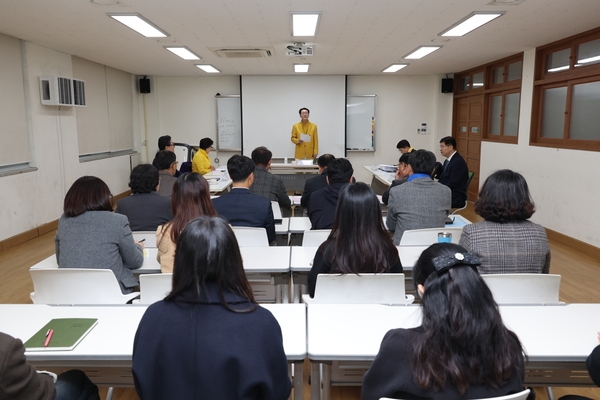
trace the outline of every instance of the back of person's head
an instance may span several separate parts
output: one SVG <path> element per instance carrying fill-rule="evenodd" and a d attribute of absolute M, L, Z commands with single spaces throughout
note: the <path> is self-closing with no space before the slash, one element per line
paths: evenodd
<path fill-rule="evenodd" d="M 70 188 L 65 196 L 63 209 L 65 217 L 75 217 L 89 211 L 112 211 L 112 196 L 108 187 L 105 182 L 98 178 L 93 176 L 83 176 L 75 181 Z"/>
<path fill-rule="evenodd" d="M 405 139 L 401 139 L 397 144 L 397 149 L 405 148 L 409 148 L 411 147 L 409 142 Z"/>
<path fill-rule="evenodd" d="M 202 139 L 201 139 L 199 143 L 199 148 L 205 150 L 211 147 L 214 143 L 215 142 L 211 139 L 207 137 Z"/>
<path fill-rule="evenodd" d="M 191 221 L 182 232 L 177 243 L 177 250 L 175 254 L 172 291 L 164 300 L 169 301 L 177 300 L 186 301 L 204 301 L 208 300 L 208 291 L 207 284 L 217 284 L 221 304 L 230 310 L 240 312 L 251 311 L 256 307 L 242 309 L 234 304 L 229 304 L 225 298 L 225 292 L 234 293 L 254 303 L 253 291 L 246 277 L 238 244 L 234 233 L 226 221 L 218 217 L 201 216 Z"/>
<path fill-rule="evenodd" d="M 176 162 L 176 156 L 173 152 L 166 150 L 160 150 L 155 157 L 156 164 L 159 171 L 167 170 L 171 168 L 172 164 Z"/>
<path fill-rule="evenodd" d="M 129 186 L 134 194 L 150 193 L 157 190 L 156 189 L 159 183 L 159 177 L 158 170 L 150 164 L 139 164 L 131 170 Z"/>
<path fill-rule="evenodd" d="M 421 149 L 422 150 L 416 150 L 410 153 L 408 163 L 411 167 L 413 174 L 424 174 L 431 175 L 435 167 L 436 163 L 436 158 L 434 154 L 430 151 L 425 150 Z"/>
<path fill-rule="evenodd" d="M 324 154 L 320 156 L 317 161 L 319 167 L 324 168 L 328 167 L 328 166 L 332 160 L 333 161 L 335 158 L 333 155 L 329 154 Z"/>
<path fill-rule="evenodd" d="M 495 172 L 487 178 L 479 194 L 479 197 L 475 204 L 475 212 L 486 220 L 501 223 L 513 221 L 522 221 L 531 217 L 535 211 L 535 206 L 530 194 L 526 180 L 522 175 L 513 171 L 507 169 L 503 169 Z"/>
<path fill-rule="evenodd" d="M 261 146 L 254 149 L 251 155 L 251 158 L 253 162 L 257 165 L 267 166 L 269 162 L 272 158 L 272 152 L 265 147 Z"/>
<path fill-rule="evenodd" d="M 329 184 L 336 183 L 348 183 L 352 177 L 353 171 L 352 164 L 347 159 L 341 158 L 336 158 L 329 163 L 326 170 Z"/>
<path fill-rule="evenodd" d="M 447 137 L 442 138 L 439 143 L 442 143 L 447 146 L 452 146 L 455 151 L 456 149 L 456 139 L 450 136 L 445 136 Z"/>
<path fill-rule="evenodd" d="M 255 164 L 249 157 L 241 155 L 234 155 L 228 160 L 227 164 L 227 168 L 229 175 L 233 182 L 240 182 L 244 181 L 254 172 L 255 168 Z"/>
<path fill-rule="evenodd" d="M 412 358 L 415 381 L 420 388 L 436 391 L 448 386 L 454 386 L 460 395 L 464 394 L 472 383 L 497 388 L 506 382 L 523 361 L 522 349 L 518 338 L 504 326 L 497 306 L 489 289 L 475 268 L 481 263 L 476 255 L 468 252 L 461 246 L 450 243 L 439 243 L 431 246 L 422 253 L 413 270 L 413 279 L 416 287 L 423 284 L 424 290 L 422 297 L 422 334 L 415 340 L 412 352 Z"/>
<path fill-rule="evenodd" d="M 160 152 L 160 150 L 164 150 L 167 148 L 165 147 L 170 147 L 172 142 L 171 137 L 172 136 L 166 135 L 164 136 L 159 137 L 158 142 L 158 148 Z"/>
<path fill-rule="evenodd" d="M 405 163 L 403 164 L 409 165 L 409 158 L 411 153 L 407 153 L 409 152 L 402 154 L 399 159 L 399 163 Z"/>
<path fill-rule="evenodd" d="M 200 216 L 217 216 L 210 197 L 210 188 L 208 183 L 202 175 L 194 172 L 189 173 L 185 173 L 178 177 L 177 182 L 173 185 L 173 189 L 171 199 L 171 207 L 174 218 L 166 225 L 170 226 L 170 237 L 173 242 L 176 243 L 182 230 L 192 220 Z"/>
<path fill-rule="evenodd" d="M 336 262 L 338 268 L 337 272 L 348 273 L 375 272 L 384 272 L 393 267 L 388 258 L 390 253 L 398 253 L 389 235 L 383 225 L 380 204 L 373 190 L 366 183 L 358 182 L 346 185 L 340 192 L 336 209 L 336 214 L 331 233 L 328 239 L 322 246 L 325 259 Z M 394 263 L 399 259 L 395 257 Z"/>

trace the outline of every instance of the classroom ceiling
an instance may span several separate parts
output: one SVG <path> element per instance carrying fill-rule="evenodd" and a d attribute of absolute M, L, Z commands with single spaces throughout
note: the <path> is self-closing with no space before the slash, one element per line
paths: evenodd
<path fill-rule="evenodd" d="M 138 75 L 163 76 L 205 76 L 209 75 L 195 67 L 195 63 L 211 64 L 225 75 L 280 75 L 293 74 L 293 63 L 310 63 L 310 75 L 380 75 L 382 70 L 391 64 L 404 61 L 402 57 L 422 45 L 442 44 L 441 49 L 422 59 L 407 61 L 410 65 L 395 74 L 400 75 L 427 75 L 459 72 L 600 26 L 600 0 L 527 0 L 517 5 L 493 5 L 491 0 L 172 0 L 0 0 L 0 32 L 62 52 L 90 60 Z M 461 38 L 442 39 L 438 34 L 474 11 L 506 11 L 505 15 Z M 117 12 L 137 12 L 171 35 L 165 39 L 146 38 L 105 15 Z M 322 16 L 316 37 L 296 38 L 291 36 L 290 11 L 321 11 Z M 267 58 L 226 59 L 220 57 L 210 49 L 242 47 L 269 48 L 274 54 Z M 168 45 L 184 45 L 203 58 L 200 62 L 184 61 L 163 48 Z M 286 46 L 298 41 L 314 46 L 314 55 L 310 57 L 291 57 L 286 55 Z"/>

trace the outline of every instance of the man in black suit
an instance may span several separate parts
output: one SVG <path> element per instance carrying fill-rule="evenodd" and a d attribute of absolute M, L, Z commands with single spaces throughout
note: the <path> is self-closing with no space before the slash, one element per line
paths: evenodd
<path fill-rule="evenodd" d="M 307 208 L 310 197 L 312 193 L 327 186 L 326 173 L 326 169 L 330 162 L 336 158 L 330 154 L 322 154 L 318 159 L 319 174 L 316 176 L 306 180 L 305 185 L 301 199 L 301 203 L 302 207 Z"/>
<path fill-rule="evenodd" d="M 254 180 L 254 176 L 255 164 L 249 157 L 240 155 L 234 155 L 227 161 L 227 167 L 229 175 L 232 180 L 232 190 L 228 193 L 223 195 L 218 198 L 213 199 L 213 205 L 218 214 L 226 219 L 233 226 L 262 227 L 266 229 L 269 243 L 272 243 L 276 238 L 274 219 L 271 202 L 269 199 L 259 196 L 250 192 L 249 188 L 252 184 Z"/>
<path fill-rule="evenodd" d="M 452 207 L 456 208 L 465 206 L 468 176 L 468 168 L 465 161 L 456 150 L 456 140 L 452 137 L 448 136 L 440 139 L 440 152 L 447 160 L 444 162 L 442 171 L 439 177 L 439 183 L 446 185 L 452 190 Z"/>

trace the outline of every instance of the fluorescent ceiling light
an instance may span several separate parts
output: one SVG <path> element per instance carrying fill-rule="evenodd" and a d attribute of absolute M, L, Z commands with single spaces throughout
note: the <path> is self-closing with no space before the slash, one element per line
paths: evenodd
<path fill-rule="evenodd" d="M 292 12 L 292 36 L 315 36 L 317 29 L 321 13 L 319 12 L 314 12 L 300 13 Z"/>
<path fill-rule="evenodd" d="M 438 36 L 463 36 L 470 32 L 487 23 L 499 17 L 506 12 L 474 12 L 463 19 L 446 30 L 440 33 Z"/>
<path fill-rule="evenodd" d="M 420 59 L 433 52 L 441 48 L 443 46 L 420 46 L 420 47 L 410 53 L 402 58 L 407 59 Z"/>
<path fill-rule="evenodd" d="M 567 66 L 562 66 L 554 68 L 548 69 L 547 73 L 548 72 L 556 72 L 569 69 L 569 65 L 565 65 Z"/>
<path fill-rule="evenodd" d="M 198 64 L 195 66 L 197 67 L 208 73 L 219 73 L 221 72 L 211 65 L 203 64 L 202 65 Z"/>
<path fill-rule="evenodd" d="M 382 71 L 382 72 L 387 73 L 393 73 L 406 67 L 409 64 L 392 64 L 392 65 Z"/>
<path fill-rule="evenodd" d="M 307 73 L 309 69 L 310 64 L 294 64 L 294 71 L 297 73 Z"/>
<path fill-rule="evenodd" d="M 202 58 L 195 54 L 185 47 L 181 46 L 169 46 L 164 48 L 168 50 L 185 60 L 202 60 L 200 59 Z"/>
<path fill-rule="evenodd" d="M 107 15 L 139 33 L 146 37 L 165 37 L 169 36 L 168 34 L 138 14 L 120 14 L 108 13 Z"/>

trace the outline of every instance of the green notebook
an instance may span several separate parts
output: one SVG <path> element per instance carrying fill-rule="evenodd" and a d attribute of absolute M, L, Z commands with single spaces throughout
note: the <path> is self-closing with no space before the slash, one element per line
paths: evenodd
<path fill-rule="evenodd" d="M 92 318 L 60 318 L 58 319 L 53 319 L 43 327 L 27 341 L 24 345 L 27 351 L 66 351 L 74 349 L 78 344 L 93 328 L 97 323 L 98 319 Z M 45 348 L 46 334 L 51 328 L 54 332 L 49 344 Z"/>

